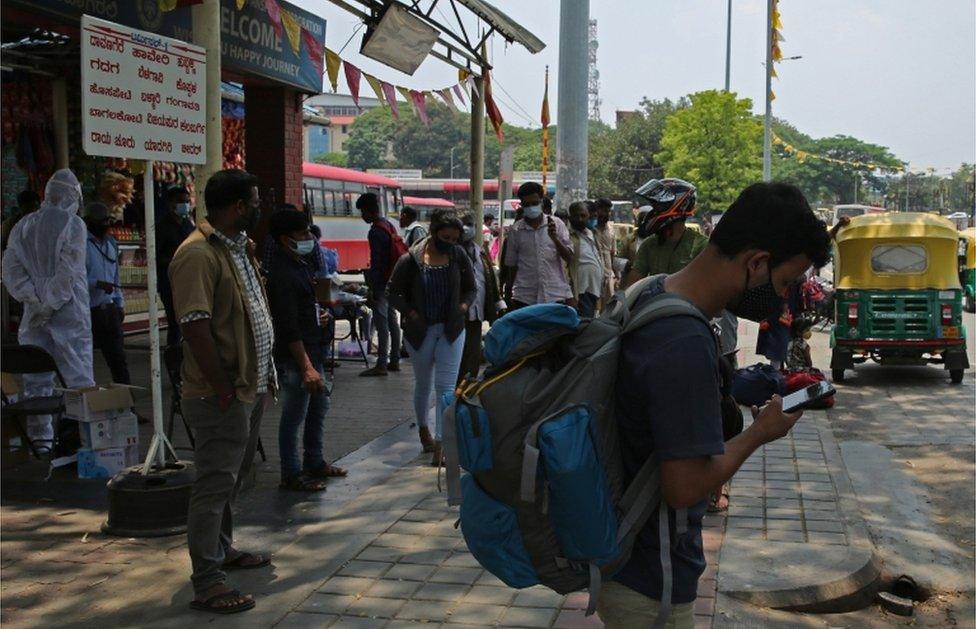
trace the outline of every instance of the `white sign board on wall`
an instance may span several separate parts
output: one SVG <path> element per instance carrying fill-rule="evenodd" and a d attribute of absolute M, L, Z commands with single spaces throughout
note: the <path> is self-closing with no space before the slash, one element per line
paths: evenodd
<path fill-rule="evenodd" d="M 206 53 L 202 47 L 84 15 L 81 22 L 83 150 L 90 155 L 188 163 L 204 163 L 206 159 L 206 114 L 205 107 Z"/>

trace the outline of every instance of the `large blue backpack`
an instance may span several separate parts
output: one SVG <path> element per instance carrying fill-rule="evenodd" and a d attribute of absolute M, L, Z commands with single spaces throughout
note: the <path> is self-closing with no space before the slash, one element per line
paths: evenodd
<path fill-rule="evenodd" d="M 445 403 L 444 443 L 449 504 L 460 504 L 460 526 L 469 549 L 481 565 L 512 588 L 523 588 L 542 584 L 562 594 L 589 589 L 588 615 L 594 612 L 601 583 L 622 568 L 629 559 L 636 536 L 661 501 L 656 460 L 649 459 L 626 487 L 614 414 L 614 394 L 621 339 L 628 332 L 668 316 L 690 316 L 710 325 L 699 310 L 682 298 L 664 293 L 634 306 L 653 278 L 646 278 L 616 297 L 603 316 L 582 321 L 571 307 L 557 304 L 534 305 L 512 312 L 495 323 L 485 338 L 486 369 L 481 379 L 464 383 Z M 654 626 L 663 626 L 670 613 L 672 578 L 670 557 L 672 534 L 666 507 L 659 510 L 663 586 L 660 616 Z M 683 534 L 688 517 L 683 509 L 676 516 L 677 535 Z"/>

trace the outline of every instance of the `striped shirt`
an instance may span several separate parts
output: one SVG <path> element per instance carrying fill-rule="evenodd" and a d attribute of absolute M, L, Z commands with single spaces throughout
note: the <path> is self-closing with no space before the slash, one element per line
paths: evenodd
<path fill-rule="evenodd" d="M 428 324 L 444 323 L 447 319 L 450 293 L 450 284 L 449 265 L 433 266 L 421 264 L 425 289 L 425 305 L 426 309 L 425 316 Z"/>
<path fill-rule="evenodd" d="M 277 389 L 277 380 L 275 368 L 272 361 L 273 335 L 273 328 L 267 304 L 257 276 L 256 270 L 249 257 L 246 248 L 248 237 L 246 233 L 242 233 L 235 239 L 231 239 L 215 229 L 212 233 L 229 251 L 245 294 L 257 357 L 257 394 L 266 393 L 269 382 Z M 179 323 L 209 318 L 210 314 L 200 311 L 187 313 Z"/>

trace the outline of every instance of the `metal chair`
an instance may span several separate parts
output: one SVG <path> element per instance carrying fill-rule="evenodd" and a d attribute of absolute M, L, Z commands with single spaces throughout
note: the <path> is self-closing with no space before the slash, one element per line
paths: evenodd
<path fill-rule="evenodd" d="M 63 394 L 23 398 L 23 394 L 18 394 L 19 400 L 10 403 L 7 391 L 0 391 L 2 395 L 2 421 L 12 421 L 26 444 L 25 448 L 30 450 L 36 458 L 41 459 L 42 455 L 26 430 L 26 418 L 34 416 L 52 415 L 53 437 L 51 441 L 50 452 L 55 452 L 59 443 L 61 420 L 65 410 Z M 41 347 L 32 345 L 3 345 L 0 354 L 3 372 L 15 375 L 53 373 L 60 388 L 65 389 L 66 385 L 63 377 L 52 356 Z"/>
<path fill-rule="evenodd" d="M 183 423 L 191 448 L 178 448 L 192 451 L 195 446 L 195 439 L 183 413 L 181 404 L 182 398 L 182 391 L 181 368 L 183 357 L 182 344 L 168 346 L 163 353 L 163 359 L 172 387 L 172 394 L 170 410 L 166 434 L 172 444 L 175 416 L 179 415 Z M 260 436 L 257 443 L 257 450 L 260 454 L 264 463 L 268 460 Z"/>

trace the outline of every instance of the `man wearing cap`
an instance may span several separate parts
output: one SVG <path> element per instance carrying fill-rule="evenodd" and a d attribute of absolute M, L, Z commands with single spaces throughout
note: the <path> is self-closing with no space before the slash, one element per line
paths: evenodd
<path fill-rule="evenodd" d="M 119 248 L 117 242 L 107 231 L 112 222 L 109 209 L 104 203 L 94 202 L 87 205 L 85 221 L 88 229 L 86 256 L 86 265 L 91 314 L 91 327 L 94 346 L 99 348 L 111 372 L 113 382 L 124 384 L 131 383 L 123 342 L 124 300 L 121 287 L 119 271 Z"/>

